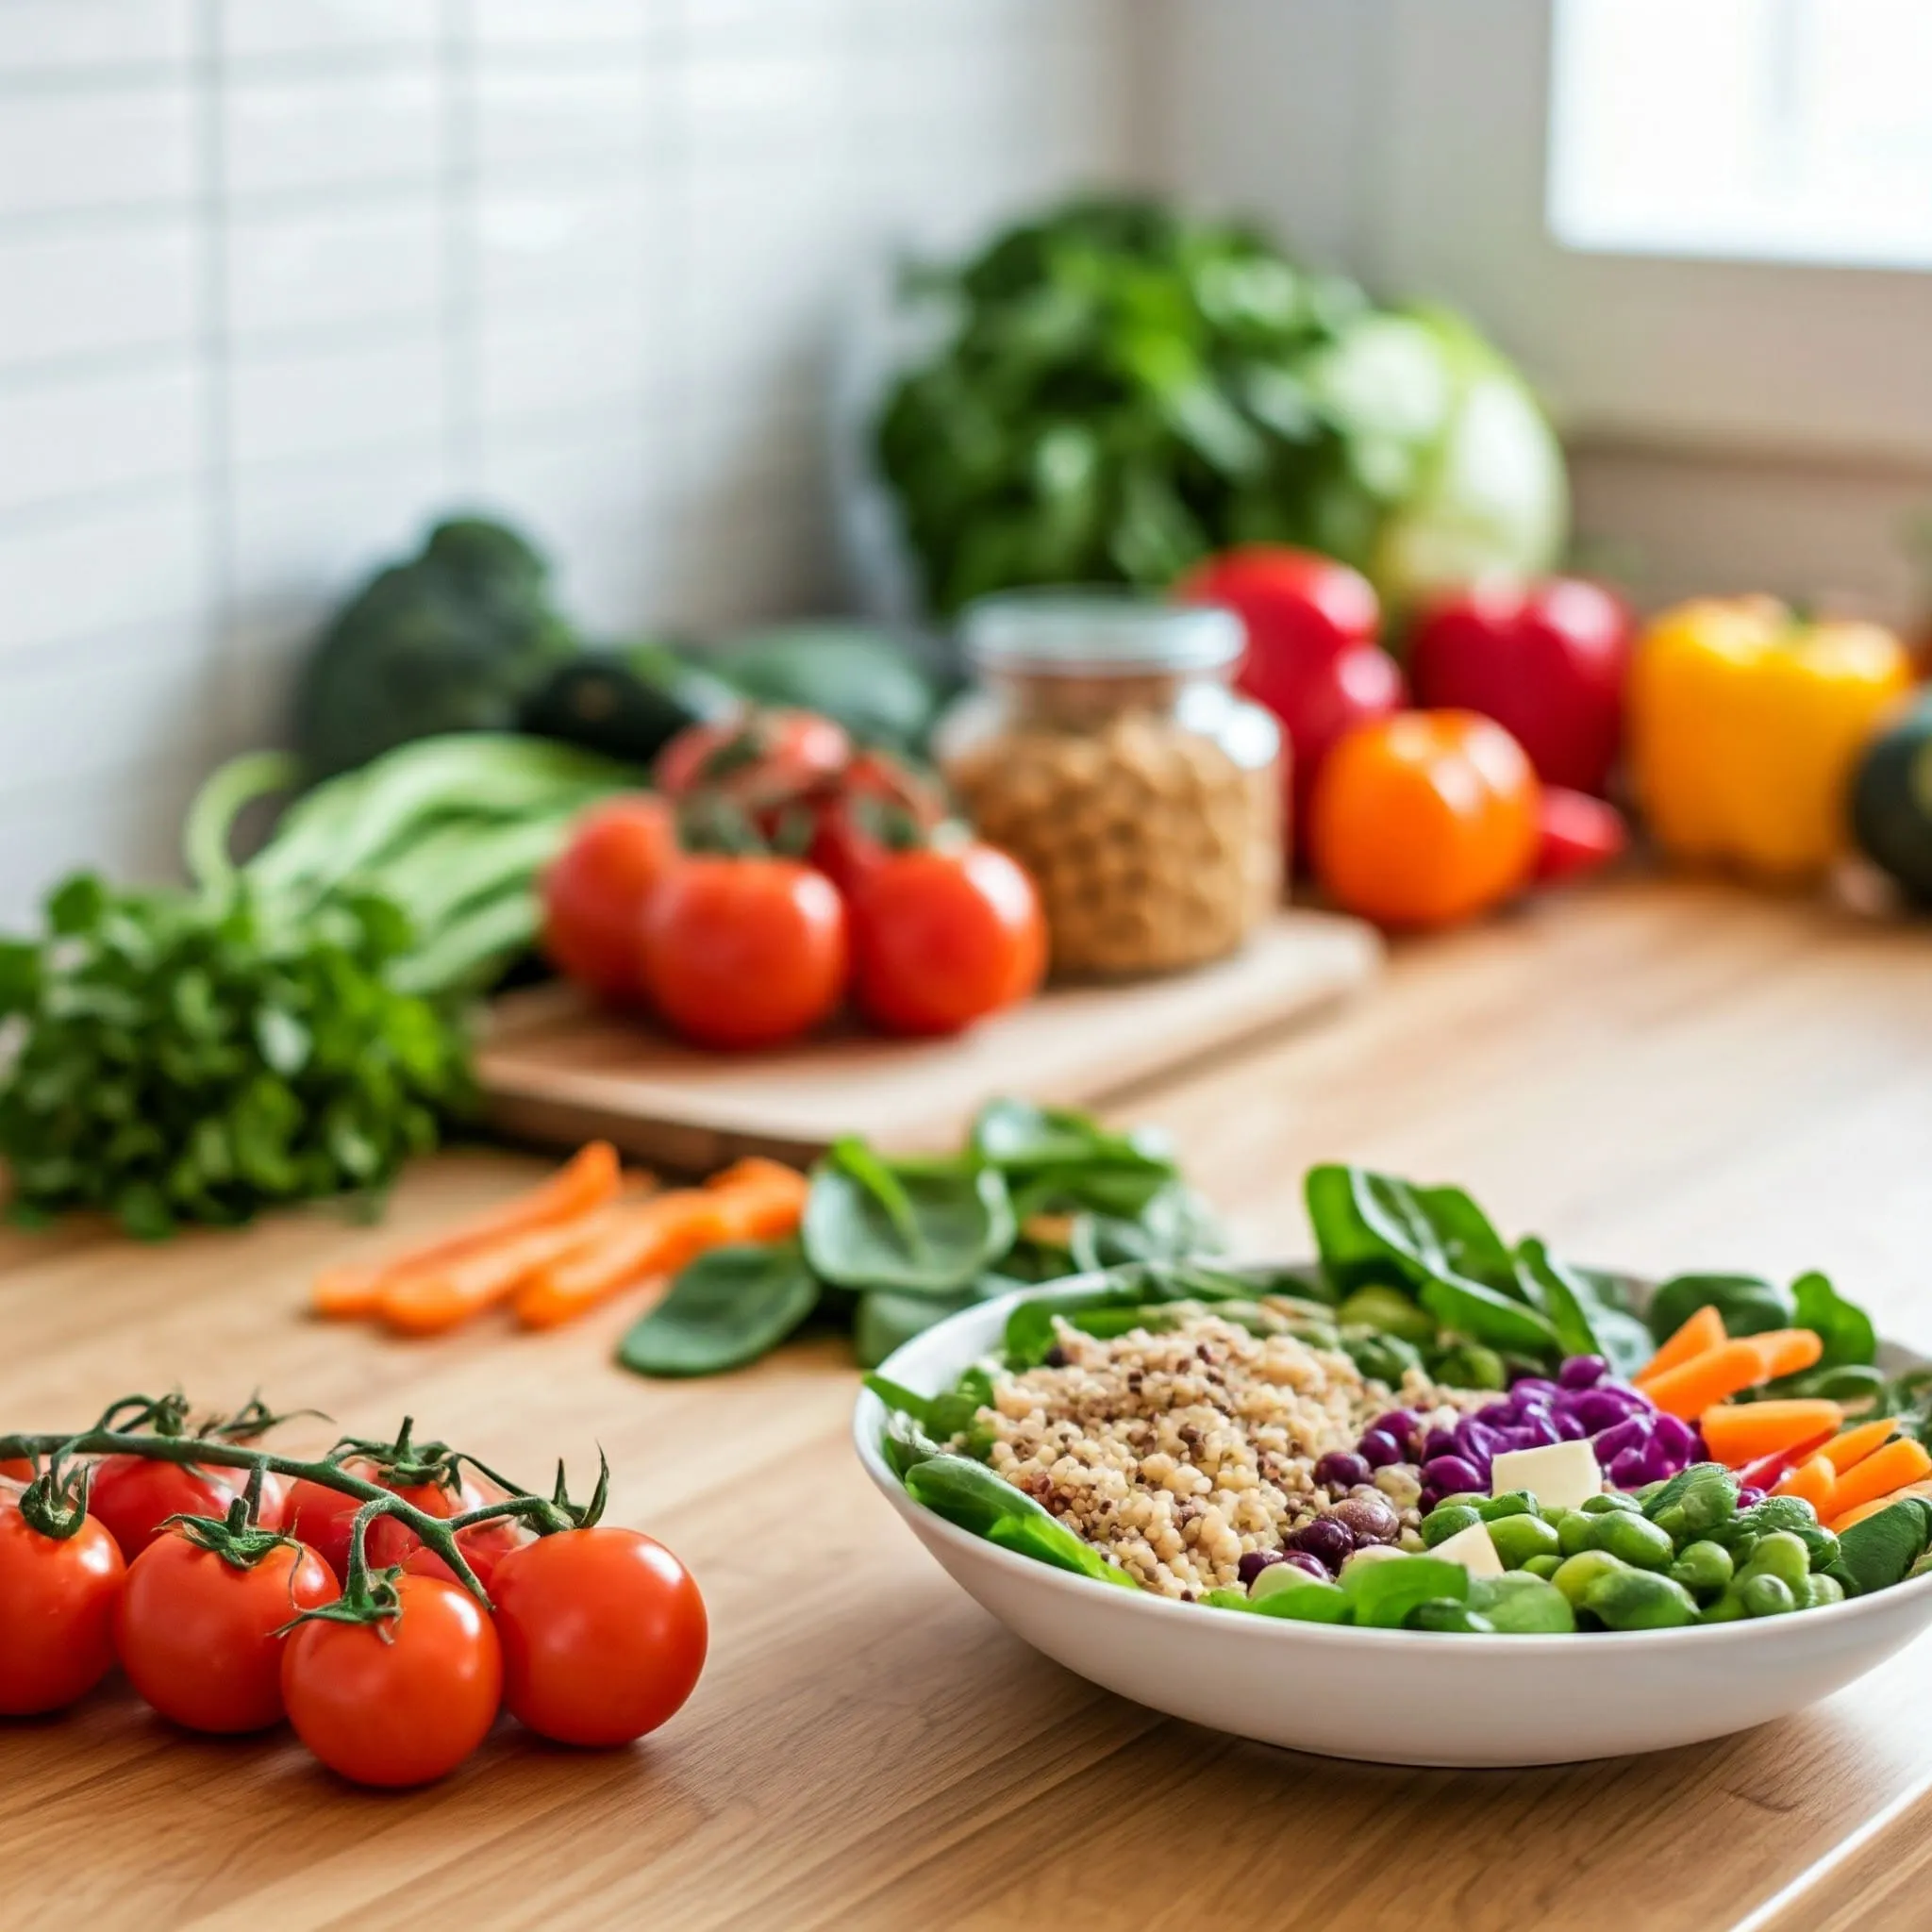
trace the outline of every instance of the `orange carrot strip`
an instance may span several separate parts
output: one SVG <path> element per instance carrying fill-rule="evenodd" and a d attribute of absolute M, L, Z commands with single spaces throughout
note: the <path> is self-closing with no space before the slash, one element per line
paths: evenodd
<path fill-rule="evenodd" d="M 606 1207 L 558 1224 L 526 1229 L 491 1246 L 460 1255 L 439 1267 L 420 1268 L 390 1276 L 382 1292 L 381 1314 L 391 1328 L 411 1335 L 439 1334 L 508 1299 L 537 1269 L 601 1240 L 622 1209 Z"/>
<path fill-rule="evenodd" d="M 613 1294 L 647 1277 L 675 1273 L 700 1253 L 733 1239 L 723 1217 L 721 1197 L 705 1189 L 671 1190 L 624 1213 L 617 1224 L 595 1242 L 534 1270 L 517 1291 L 513 1308 L 522 1325 L 539 1328 L 555 1326 L 577 1317 Z"/>
<path fill-rule="evenodd" d="M 1765 1362 L 1764 1381 L 1801 1372 L 1813 1366 L 1822 1357 L 1824 1346 L 1822 1338 L 1810 1329 L 1791 1328 L 1757 1333 L 1744 1339 L 1759 1349 Z"/>
<path fill-rule="evenodd" d="M 794 1233 L 802 1223 L 809 1184 L 805 1174 L 773 1162 L 744 1160 L 707 1184 L 725 1230 L 724 1239 L 731 1242 L 771 1241 Z"/>
<path fill-rule="evenodd" d="M 1773 1494 L 1795 1496 L 1810 1504 L 1821 1519 L 1824 1518 L 1831 1503 L 1838 1477 L 1828 1458 L 1821 1453 L 1788 1472 L 1774 1488 Z"/>
<path fill-rule="evenodd" d="M 1835 1483 L 1827 1509 L 1820 1509 L 1821 1517 L 1833 1522 L 1859 1505 L 1932 1474 L 1932 1455 L 1919 1441 L 1902 1437 L 1863 1458 Z"/>
<path fill-rule="evenodd" d="M 313 1284 L 312 1304 L 317 1312 L 341 1320 L 375 1314 L 380 1310 L 385 1286 L 391 1275 L 439 1266 L 526 1229 L 567 1221 L 605 1203 L 616 1191 L 620 1178 L 617 1152 L 606 1141 L 591 1141 L 539 1186 L 438 1237 L 377 1264 L 351 1264 L 325 1270 Z"/>
<path fill-rule="evenodd" d="M 1832 1520 L 1827 1525 L 1834 1534 L 1840 1534 L 1857 1523 L 1878 1513 L 1897 1502 L 1915 1496 L 1932 1501 L 1932 1484 L 1923 1480 L 1905 1486 L 1861 1504 Z"/>
<path fill-rule="evenodd" d="M 1867 1422 L 1847 1429 L 1824 1445 L 1821 1452 L 1831 1463 L 1838 1474 L 1841 1475 L 1881 1447 L 1900 1431 L 1896 1419 L 1885 1418 Z"/>
<path fill-rule="evenodd" d="M 1657 1407 L 1688 1422 L 1695 1422 L 1705 1410 L 1766 1379 L 1766 1353 L 1757 1346 L 1760 1337 L 1732 1340 L 1702 1353 L 1648 1381 L 1643 1391 Z"/>
<path fill-rule="evenodd" d="M 1634 1379 L 1641 1388 L 1647 1380 L 1680 1365 L 1697 1355 L 1718 1346 L 1728 1339 L 1721 1315 L 1716 1307 L 1707 1305 L 1695 1310 L 1661 1345 Z"/>
<path fill-rule="evenodd" d="M 1697 1423 L 1711 1457 L 1733 1468 L 1790 1449 L 1810 1439 L 1824 1436 L 1842 1425 L 1842 1409 L 1838 1403 L 1820 1398 L 1715 1405 L 1703 1412 Z"/>

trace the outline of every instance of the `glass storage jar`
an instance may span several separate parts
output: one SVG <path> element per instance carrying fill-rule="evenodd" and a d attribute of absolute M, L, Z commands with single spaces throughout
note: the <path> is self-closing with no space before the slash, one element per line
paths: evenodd
<path fill-rule="evenodd" d="M 1193 966 L 1235 952 L 1278 900 L 1283 878 L 1279 729 L 1272 715 L 1229 688 L 1245 640 L 1239 617 L 1223 608 L 1169 606 L 1101 590 L 1005 592 L 970 606 L 963 623 L 964 647 L 977 684 L 943 719 L 935 743 L 939 761 L 963 809 L 989 841 L 1008 850 L 1035 877 L 1047 919 L 1053 970 L 1059 974 L 1124 975 Z"/>

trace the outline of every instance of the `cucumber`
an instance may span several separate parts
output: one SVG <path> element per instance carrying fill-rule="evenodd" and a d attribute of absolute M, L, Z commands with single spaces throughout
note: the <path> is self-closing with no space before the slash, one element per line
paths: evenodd
<path fill-rule="evenodd" d="M 527 698 L 519 719 L 524 731 L 641 766 L 649 766 L 666 743 L 690 724 L 724 715 L 739 702 L 730 687 L 660 646 L 641 645 L 625 650 L 587 653 L 558 667 Z"/>
<path fill-rule="evenodd" d="M 1932 696 L 1926 696 L 1870 743 L 1856 773 L 1851 796 L 1852 832 L 1860 850 L 1896 881 L 1908 899 L 1923 908 L 1932 908 Z"/>

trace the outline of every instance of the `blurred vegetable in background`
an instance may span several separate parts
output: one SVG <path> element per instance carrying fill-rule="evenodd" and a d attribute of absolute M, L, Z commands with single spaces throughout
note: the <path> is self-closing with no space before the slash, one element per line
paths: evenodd
<path fill-rule="evenodd" d="M 1183 600 L 1225 606 L 1241 616 L 1247 635 L 1247 648 L 1237 675 L 1237 686 L 1274 713 L 1287 738 L 1288 824 L 1301 855 L 1307 851 L 1307 816 L 1316 777 L 1332 745 L 1352 724 L 1393 712 L 1406 701 L 1402 671 L 1376 641 L 1381 612 L 1374 590 L 1358 572 L 1319 555 L 1277 545 L 1247 545 L 1212 558 L 1183 578 L 1176 591 Z"/>
<path fill-rule="evenodd" d="M 576 647 L 575 633 L 550 602 L 548 563 L 520 534 L 501 524 L 477 517 L 438 523 L 416 558 L 384 568 L 342 608 L 315 645 L 303 669 L 295 705 L 295 743 L 311 777 L 320 778 L 355 768 L 400 743 L 445 732 L 513 728 L 525 698 L 553 666 Z"/>
<path fill-rule="evenodd" d="M 1823 871 L 1846 841 L 1851 778 L 1867 738 L 1910 683 L 1910 660 L 1896 636 L 1874 625 L 1807 619 L 1771 597 L 1693 601 L 1665 612 L 1647 626 L 1638 641 L 1629 686 L 1629 727 L 1634 783 L 1652 836 L 1679 859 L 1731 865 L 1768 880 L 1797 883 Z"/>
<path fill-rule="evenodd" d="M 1857 842 L 1865 855 L 1889 874 L 1913 904 L 1932 910 L 1932 691 L 1922 691 L 1913 707 L 1868 744 L 1854 777 L 1851 798 L 1852 824 Z"/>
<path fill-rule="evenodd" d="M 588 650 L 562 662 L 528 693 L 517 716 L 520 730 L 639 765 L 647 765 L 670 740 L 692 724 L 724 718 L 741 703 L 738 693 L 709 672 L 683 658 L 668 645 L 649 644 Z"/>
<path fill-rule="evenodd" d="M 1614 592 L 1588 580 L 1559 577 L 1523 583 L 1490 580 L 1429 600 L 1408 636 L 1407 657 L 1418 701 L 1427 708 L 1473 709 L 1498 720 L 1517 739 L 1544 782 L 1599 795 L 1607 790 L 1622 741 L 1624 686 L 1633 625 L 1630 613 Z"/>
<path fill-rule="evenodd" d="M 1530 574 L 1551 565 L 1567 534 L 1567 493 L 1559 449 L 1537 405 L 1510 366 L 1468 325 L 1442 310 L 1376 311 L 1351 282 L 1297 269 L 1251 228 L 1183 216 L 1151 200 L 1080 200 L 1009 229 L 956 270 L 924 272 L 907 283 L 911 302 L 943 308 L 948 327 L 936 351 L 893 384 L 875 424 L 875 451 L 932 609 L 950 613 L 984 592 L 1019 585 L 1080 582 L 1163 587 L 1208 554 L 1240 542 L 1307 545 L 1357 565 L 1394 603 L 1498 569 Z"/>
<path fill-rule="evenodd" d="M 1405 712 L 1357 726 L 1334 748 L 1318 781 L 1313 801 L 1310 849 L 1317 879 L 1341 908 L 1391 926 L 1426 927 L 1452 924 L 1503 902 L 1530 879 L 1539 852 L 1539 785 L 1526 756 L 1507 730 L 1488 718 L 1467 711 Z"/>

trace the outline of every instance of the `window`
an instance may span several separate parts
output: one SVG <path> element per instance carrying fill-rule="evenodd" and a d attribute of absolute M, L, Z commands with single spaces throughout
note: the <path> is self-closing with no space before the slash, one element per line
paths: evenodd
<path fill-rule="evenodd" d="M 1932 269 L 1932 6 L 1925 0 L 1558 0 L 1552 59 L 1547 216 L 1554 238 L 1574 250 L 1891 268 Z"/>

